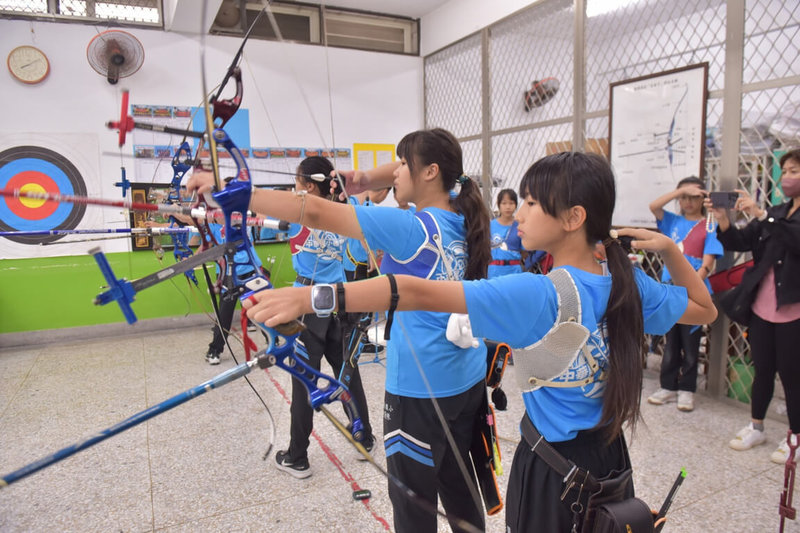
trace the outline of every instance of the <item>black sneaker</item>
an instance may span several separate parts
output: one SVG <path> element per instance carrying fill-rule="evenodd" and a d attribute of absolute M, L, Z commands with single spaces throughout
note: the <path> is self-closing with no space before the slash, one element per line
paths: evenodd
<path fill-rule="evenodd" d="M 361 353 L 364 354 L 372 354 L 379 355 L 381 354 L 386 350 L 384 345 L 368 342 L 363 345 Z"/>
<path fill-rule="evenodd" d="M 216 365 L 220 364 L 220 360 L 219 353 L 214 351 L 213 349 L 209 349 L 206 355 L 205 356 L 206 361 L 211 365 Z"/>
<path fill-rule="evenodd" d="M 309 478 L 312 474 L 309 464 L 308 459 L 304 458 L 293 462 L 289 460 L 289 455 L 288 451 L 278 451 L 275 456 L 276 460 L 276 468 L 283 471 L 296 478 L 300 479 Z"/>
<path fill-rule="evenodd" d="M 371 453 L 374 447 L 375 443 L 375 439 L 374 435 L 370 435 L 370 437 L 361 443 L 368 453 Z M 356 460 L 361 461 L 367 461 L 367 458 L 363 454 L 356 450 Z"/>

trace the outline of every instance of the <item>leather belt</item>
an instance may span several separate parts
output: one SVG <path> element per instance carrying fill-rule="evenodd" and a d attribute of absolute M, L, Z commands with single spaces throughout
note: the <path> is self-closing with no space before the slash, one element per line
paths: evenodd
<path fill-rule="evenodd" d="M 295 281 L 300 284 L 309 286 L 315 284 L 314 280 L 311 279 L 304 276 L 298 275 Z"/>

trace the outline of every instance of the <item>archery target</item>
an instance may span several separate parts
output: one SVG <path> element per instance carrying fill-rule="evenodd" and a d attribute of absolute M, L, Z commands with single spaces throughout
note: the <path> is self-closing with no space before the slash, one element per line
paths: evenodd
<path fill-rule="evenodd" d="M 86 195 L 87 189 L 83 178 L 77 168 L 64 156 L 50 149 L 38 146 L 16 146 L 0 152 L 0 188 L 73 195 Z M 81 204 L 60 203 L 24 198 L 1 197 L 0 202 L 0 231 L 75 229 L 84 217 L 86 206 Z M 38 244 L 56 241 L 64 236 L 12 236 L 7 238 L 20 244 Z"/>

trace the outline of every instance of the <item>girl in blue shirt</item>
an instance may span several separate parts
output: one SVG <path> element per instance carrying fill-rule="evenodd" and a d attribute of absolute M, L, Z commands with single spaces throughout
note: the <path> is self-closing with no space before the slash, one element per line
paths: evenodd
<path fill-rule="evenodd" d="M 716 258 L 724 253 L 714 231 L 708 231 L 703 204 L 705 193 L 702 180 L 693 175 L 679 181 L 675 190 L 665 194 L 650 203 L 649 208 L 656 218 L 658 229 L 678 244 L 687 260 L 705 282 L 707 289 L 712 290 L 707 278 L 713 270 Z M 676 401 L 679 411 L 693 411 L 698 369 L 699 347 L 703 329 L 698 326 L 677 324 L 667 333 L 660 373 L 660 389 L 647 398 L 650 404 L 660 405 Z M 679 201 L 681 213 L 673 213 L 664 209 L 665 204 L 675 199 Z M 663 268 L 661 281 L 666 283 L 671 281 L 669 269 Z"/>
<path fill-rule="evenodd" d="M 498 193 L 497 202 L 499 216 L 491 221 L 491 236 L 492 260 L 489 265 L 488 277 L 493 278 L 509 274 L 521 272 L 523 259 L 521 242 L 517 232 L 517 224 L 514 220 L 514 214 L 517 210 L 518 200 L 516 192 L 511 189 L 503 189 Z"/>
<path fill-rule="evenodd" d="M 386 352 L 386 388 L 384 412 L 384 440 L 388 471 L 428 503 L 424 507 L 394 482 L 388 486 L 394 512 L 394 529 L 400 533 L 434 533 L 437 529 L 436 505 L 440 499 L 453 529 L 460 531 L 464 520 L 480 530 L 484 528 L 483 508 L 475 490 L 476 482 L 469 456 L 475 422 L 485 400 L 486 346 L 461 348 L 446 339 L 448 313 L 406 310 L 395 313 Z M 349 176 L 373 190 L 394 186 L 396 200 L 415 204 L 416 211 L 377 206 L 357 206 L 327 202 L 318 198 L 265 190 L 254 191 L 251 210 L 365 241 L 370 249 L 384 250 L 382 271 L 405 272 L 428 279 L 453 280 L 485 278 L 490 257 L 488 212 L 476 182 L 464 175 L 461 148 L 453 134 L 441 129 L 416 131 L 405 136 L 396 147 L 401 161 Z M 212 181 L 196 174 L 188 184 L 189 189 L 209 190 Z"/>
<path fill-rule="evenodd" d="M 595 154 L 563 153 L 542 158 L 526 172 L 519 189 L 524 202 L 516 216 L 524 248 L 545 250 L 553 256 L 554 270 L 563 269 L 574 283 L 580 297 L 580 323 L 590 332 L 586 346 L 599 366 L 593 371 L 583 350 L 564 373 L 553 380 L 569 377 L 589 378 L 585 385 L 529 387 L 522 393 L 526 411 L 521 426 L 530 427 L 559 454 L 598 479 L 630 465 L 622 429 L 625 424 L 634 426 L 639 416 L 644 333 L 664 333 L 676 322 L 700 324 L 714 320 L 717 312 L 706 289 L 675 243 L 665 235 L 642 229 L 621 229 L 617 235 L 632 237 L 635 248 L 660 252 L 672 275 L 674 285 L 661 284 L 633 267 L 616 234 L 610 231 L 615 199 L 614 176 L 606 160 Z M 504 338 L 513 348 L 529 348 L 543 338 L 556 323 L 560 304 L 554 285 L 548 277 L 523 272 L 491 280 L 434 282 L 406 276 L 397 276 L 398 309 L 423 309 L 441 312 L 468 313 L 473 332 L 477 337 Z M 523 438 L 515 453 L 508 485 L 506 523 L 508 532 L 545 531 L 569 531 L 573 523 L 572 504 L 586 505 L 588 491 L 579 491 L 579 483 L 561 495 L 565 488 L 563 478 L 532 449 L 535 445 Z M 256 319 L 271 324 L 283 323 L 311 307 L 309 291 L 268 291 L 252 309 Z M 365 311 L 388 308 L 392 291 L 389 279 L 382 277 L 346 286 L 346 308 Z M 599 263 L 594 256 L 594 246 L 600 240 L 605 246 L 608 263 Z M 516 370 L 531 351 L 516 352 Z M 628 484 L 625 492 L 632 495 L 633 485 Z"/>
<path fill-rule="evenodd" d="M 334 233 L 292 223 L 289 230 L 289 241 L 293 267 L 296 273 L 295 287 L 309 286 L 319 283 L 335 283 L 344 281 L 343 255 L 347 238 Z M 327 360 L 336 376 L 340 375 L 344 363 L 343 342 L 343 325 L 335 315 L 321 317 L 311 312 L 303 315 L 302 320 L 306 328 L 297 339 L 295 346 L 296 356 L 305 358 L 314 369 L 320 370 L 322 358 Z M 302 382 L 293 377 L 292 388 L 290 439 L 289 448 L 276 452 L 276 464 L 279 469 L 301 479 L 311 475 L 307 452 L 313 425 L 313 411 L 308 400 L 308 392 Z M 332 198 L 330 175 L 334 167 L 325 157 L 313 156 L 303 160 L 297 168 L 296 190 L 330 205 L 335 205 L 325 198 Z M 358 368 L 354 366 L 348 385 L 355 400 L 367 436 L 362 444 L 369 450 L 374 446 L 368 408 Z M 312 180 L 311 175 L 327 177 Z"/>

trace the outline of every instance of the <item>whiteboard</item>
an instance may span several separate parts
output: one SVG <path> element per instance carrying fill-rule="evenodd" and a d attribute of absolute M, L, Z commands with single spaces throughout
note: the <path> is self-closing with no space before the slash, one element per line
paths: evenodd
<path fill-rule="evenodd" d="M 651 75 L 617 82 L 610 84 L 610 111 L 609 140 L 610 160 L 617 179 L 616 207 L 613 219 L 613 226 L 655 227 L 655 219 L 647 206 L 651 201 L 675 188 L 679 181 L 688 176 L 703 176 L 707 89 L 708 62 Z"/>

